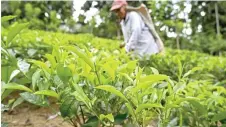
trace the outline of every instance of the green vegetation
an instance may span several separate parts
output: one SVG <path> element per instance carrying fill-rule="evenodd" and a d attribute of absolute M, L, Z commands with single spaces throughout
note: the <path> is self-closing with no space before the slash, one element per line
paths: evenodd
<path fill-rule="evenodd" d="M 226 56 L 226 17 L 225 19 L 226 11 L 226 1 L 195 1 L 191 0 L 185 1 L 166 1 L 140 0 L 138 1 L 128 1 L 128 4 L 134 6 L 138 6 L 143 3 L 151 10 L 150 14 L 155 24 L 156 29 L 160 35 L 166 47 L 197 51 L 218 56 Z M 120 30 L 116 15 L 113 13 L 109 12 L 112 2 L 113 1 L 86 1 L 84 5 L 80 7 L 84 13 L 88 13 L 91 8 L 99 10 L 98 16 L 104 21 L 97 26 L 96 25 L 96 17 L 89 17 L 91 20 L 84 22 L 88 18 L 82 14 L 78 16 L 78 21 L 73 20 L 75 11 L 74 5 L 77 5 L 81 2 L 65 1 L 2 1 L 2 16 L 17 15 L 16 20 L 21 23 L 30 22 L 29 28 L 35 30 L 56 31 L 54 32 L 64 31 L 72 33 L 89 33 L 99 37 L 103 37 L 113 39 L 118 38 L 122 38 L 122 34 Z M 169 33 L 174 34 L 174 37 L 168 35 Z M 1 25 L 9 25 L 5 23 Z M 78 12 L 81 10 L 75 10 Z"/>
<path fill-rule="evenodd" d="M 2 103 L 13 92 L 19 92 L 20 97 L 9 100 L 4 106 L 5 110 L 12 109 L 23 102 L 26 101 L 39 106 L 49 106 L 51 109 L 50 99 L 57 100 L 61 116 L 74 126 L 80 125 L 84 127 L 112 126 L 116 125 L 135 126 L 145 126 L 153 124 L 157 124 L 162 127 L 189 126 L 196 127 L 218 127 L 220 122 L 221 126 L 226 126 L 226 92 L 225 88 L 226 78 L 226 58 L 222 57 L 210 56 L 210 55 L 192 51 L 167 49 L 165 56 L 157 55 L 152 56 L 147 60 L 134 60 L 123 50 L 119 48 L 119 41 L 107 39 L 99 38 L 89 34 L 76 34 L 78 35 L 29 30 L 27 28 L 29 24 L 16 22 L 8 27 L 2 27 L 1 53 L 2 57 L 1 73 L 2 77 Z M 7 22 L 15 17 L 9 16 L 7 17 L 2 17 L 2 23 Z"/>

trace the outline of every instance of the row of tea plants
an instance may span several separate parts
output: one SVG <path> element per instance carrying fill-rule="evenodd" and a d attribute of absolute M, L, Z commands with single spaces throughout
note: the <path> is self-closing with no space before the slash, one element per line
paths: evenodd
<path fill-rule="evenodd" d="M 14 92 L 18 92 L 20 96 L 9 100 L 2 107 L 2 111 L 7 110 L 11 110 L 25 101 L 37 105 L 51 108 L 50 99 L 56 100 L 59 107 L 60 116 L 72 124 L 72 126 L 92 127 L 121 125 L 132 127 L 143 127 L 149 125 L 163 127 L 187 126 L 198 127 L 209 127 L 226 126 L 226 92 L 225 88 L 226 74 L 226 58 L 222 57 L 215 57 L 203 54 L 197 52 L 167 49 L 165 56 L 159 55 L 154 55 L 148 60 L 139 60 L 133 59 L 122 49 L 118 49 L 119 41 L 98 38 L 88 34 L 71 35 L 67 34 L 41 31 L 27 30 L 28 23 L 21 24 L 14 22 L 8 27 L 4 27 L 4 23 L 7 23 L 15 18 L 14 16 L 2 17 L 2 38 L 1 42 L 2 46 L 1 50 L 2 60 L 1 67 L 2 103 Z"/>

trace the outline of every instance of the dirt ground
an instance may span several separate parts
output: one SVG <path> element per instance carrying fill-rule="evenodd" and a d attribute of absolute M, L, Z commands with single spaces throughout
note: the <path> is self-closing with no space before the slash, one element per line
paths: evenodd
<path fill-rule="evenodd" d="M 56 114 L 51 108 L 47 107 L 40 107 L 27 103 L 23 103 L 17 107 L 12 111 L 4 112 L 1 117 L 2 117 L 1 122 L 5 122 L 8 123 L 8 127 L 72 127 L 68 122 L 63 120 L 64 119 L 59 116 L 55 117 L 53 117 L 57 115 Z M 52 104 L 51 107 L 57 111 L 59 111 L 57 105 Z"/>

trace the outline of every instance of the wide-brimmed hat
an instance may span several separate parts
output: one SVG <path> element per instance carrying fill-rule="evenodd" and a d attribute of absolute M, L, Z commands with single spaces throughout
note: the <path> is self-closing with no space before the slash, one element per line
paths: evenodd
<path fill-rule="evenodd" d="M 121 8 L 123 5 L 127 5 L 127 4 L 126 0 L 114 0 L 112 6 L 110 10 L 111 11 Z"/>

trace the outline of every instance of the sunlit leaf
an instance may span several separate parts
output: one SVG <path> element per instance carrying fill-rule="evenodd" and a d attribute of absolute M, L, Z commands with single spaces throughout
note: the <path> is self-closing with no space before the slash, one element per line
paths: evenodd
<path fill-rule="evenodd" d="M 107 91 L 112 93 L 120 97 L 126 101 L 128 101 L 126 97 L 119 91 L 114 87 L 109 85 L 101 85 L 94 88 L 99 89 Z"/>
<path fill-rule="evenodd" d="M 111 121 L 112 122 L 114 122 L 114 118 L 112 114 L 106 114 L 108 115 L 101 114 L 100 116 L 100 120 L 102 120 L 106 118 L 107 119 Z"/>
<path fill-rule="evenodd" d="M 226 111 L 222 111 L 222 112 L 215 114 L 211 120 L 212 121 L 214 121 L 212 122 L 222 120 L 226 119 L 226 114 L 225 116 L 226 112 Z"/>
<path fill-rule="evenodd" d="M 88 57 L 87 56 L 84 52 L 82 52 L 79 48 L 70 46 L 65 46 L 64 48 L 68 50 L 73 52 L 81 58 L 93 69 L 94 69 L 94 65 L 90 58 Z"/>
<path fill-rule="evenodd" d="M 16 16 L 8 15 L 10 16 L 5 16 L 1 17 L 1 23 L 3 23 L 10 20 L 16 18 L 14 17 L 18 17 Z"/>
<path fill-rule="evenodd" d="M 12 108 L 13 109 L 17 106 L 21 104 L 23 101 L 24 103 L 24 99 L 22 97 L 18 97 L 20 98 L 16 98 L 18 99 L 13 103 Z"/>
<path fill-rule="evenodd" d="M 41 106 L 48 106 L 49 104 L 47 100 L 42 98 L 40 95 L 36 95 L 32 93 L 26 92 L 22 93 L 20 93 L 20 96 L 25 100 L 33 104 Z"/>
<path fill-rule="evenodd" d="M 4 90 L 5 89 L 17 90 L 21 90 L 29 92 L 34 92 L 32 90 L 27 87 L 23 85 L 21 85 L 14 83 L 9 83 L 3 86 Z"/>
<path fill-rule="evenodd" d="M 163 108 L 162 105 L 158 104 L 151 104 L 147 103 L 149 104 L 140 104 L 137 108 L 135 112 L 136 113 L 138 113 L 143 110 L 149 108 L 154 108 L 152 107 L 159 108 Z"/>
<path fill-rule="evenodd" d="M 55 91 L 47 90 L 41 90 L 43 91 L 38 91 L 33 94 L 41 95 L 45 95 L 57 98 L 59 98 L 59 96 Z"/>
<path fill-rule="evenodd" d="M 15 24 L 17 25 L 13 27 L 9 32 L 7 36 L 7 43 L 11 42 L 18 33 L 20 33 L 21 29 L 22 31 L 23 29 L 28 27 L 29 23 L 23 23 L 21 24 Z"/>

